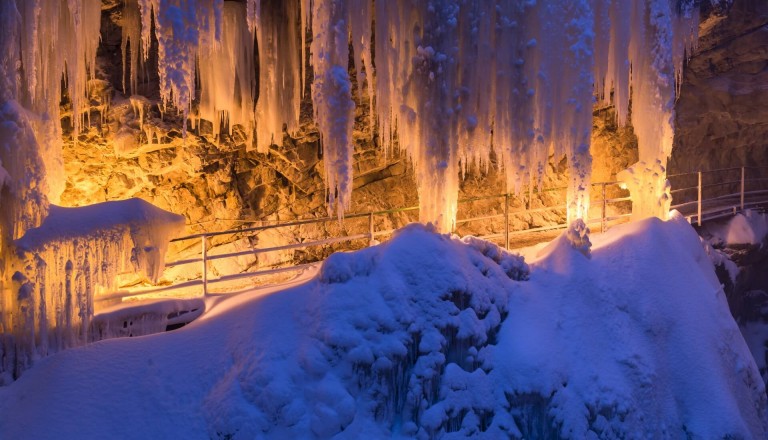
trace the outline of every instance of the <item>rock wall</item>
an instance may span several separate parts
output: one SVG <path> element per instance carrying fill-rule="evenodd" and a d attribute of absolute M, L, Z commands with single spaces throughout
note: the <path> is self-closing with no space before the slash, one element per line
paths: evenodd
<path fill-rule="evenodd" d="M 742 166 L 768 166 L 768 88 L 768 2 L 761 0 L 735 0 L 730 8 L 705 11 L 706 17 L 701 23 L 699 47 L 686 67 L 680 96 L 677 106 L 676 137 L 669 168 L 672 173 Z"/>

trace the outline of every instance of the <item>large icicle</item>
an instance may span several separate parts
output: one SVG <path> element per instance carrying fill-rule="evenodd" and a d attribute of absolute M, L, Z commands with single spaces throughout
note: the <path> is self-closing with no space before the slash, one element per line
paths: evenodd
<path fill-rule="evenodd" d="M 455 223 L 459 180 L 457 130 L 461 114 L 457 97 L 460 65 L 457 57 L 459 16 L 459 1 L 446 0 L 429 5 L 425 3 L 413 5 L 397 2 L 376 2 L 376 35 L 391 38 L 376 38 L 377 94 L 377 112 L 381 134 L 390 140 L 396 133 L 399 146 L 407 151 L 414 164 L 419 191 L 420 221 L 433 223 L 442 231 L 451 231 Z"/>
<path fill-rule="evenodd" d="M 323 148 L 326 184 L 328 189 L 328 206 L 329 212 L 335 208 L 340 219 L 344 211 L 350 207 L 352 187 L 352 161 L 354 147 L 352 137 L 355 104 L 352 100 L 350 80 L 347 69 L 349 61 L 349 44 L 348 3 L 344 0 L 335 0 L 324 2 L 313 2 L 312 21 L 313 37 L 311 50 L 314 75 L 312 90 L 315 118 L 321 137 Z"/>
<path fill-rule="evenodd" d="M 142 50 L 146 57 L 149 51 L 151 15 L 154 12 L 156 34 L 158 42 L 158 69 L 161 99 L 165 105 L 172 104 L 183 116 L 182 131 L 186 134 L 186 122 L 190 113 L 191 103 L 195 96 L 195 62 L 199 50 L 211 50 L 220 40 L 223 5 L 223 0 L 138 0 L 142 19 Z"/>
<path fill-rule="evenodd" d="M 633 218 L 637 219 L 650 216 L 666 217 L 671 201 L 666 175 L 666 162 L 671 153 L 674 134 L 674 107 L 678 84 L 681 77 L 682 67 L 686 54 L 692 52 L 697 36 L 698 14 L 694 11 L 692 1 L 672 2 L 668 0 L 633 0 L 631 14 L 617 17 L 626 20 L 623 24 L 631 29 L 627 52 L 631 63 L 632 109 L 631 122 L 638 140 L 639 162 L 618 176 L 630 187 L 633 200 Z M 619 102 L 621 112 L 625 111 L 623 102 Z M 619 94 L 630 93 L 625 90 L 618 90 Z M 624 119 L 619 111 L 619 121 Z M 617 46 L 625 42 L 619 39 Z"/>
<path fill-rule="evenodd" d="M 121 45 L 123 74 L 122 75 L 122 83 L 123 93 L 133 95 L 137 93 L 139 73 L 143 66 L 143 62 L 146 58 L 149 47 L 144 47 L 143 41 L 141 35 L 142 27 L 142 17 L 140 12 L 138 0 L 126 0 L 123 8 L 122 29 Z M 130 68 L 130 75 L 127 86 L 126 82 L 126 73 Z M 129 43 L 130 45 L 130 59 L 127 58 Z"/>
<path fill-rule="evenodd" d="M 230 2 L 225 2 L 224 7 L 221 43 L 200 52 L 198 65 L 200 89 L 200 102 L 199 109 L 201 118 L 212 122 L 214 138 L 218 139 L 221 127 L 228 127 L 231 135 L 232 125 L 242 125 L 251 139 L 255 116 L 253 95 L 255 80 L 253 37 L 247 26 L 245 4 Z"/>
<path fill-rule="evenodd" d="M 303 64 L 300 56 L 303 52 L 298 46 L 303 40 L 300 36 L 300 4 L 298 0 L 276 1 L 269 2 L 249 0 L 247 16 L 251 27 L 257 38 L 259 66 L 259 90 L 256 108 L 257 140 L 257 151 L 266 152 L 271 144 L 282 145 L 283 125 L 290 132 L 295 132 L 299 126 Z M 319 5 L 326 1 L 319 1 Z"/>
<path fill-rule="evenodd" d="M 64 188 L 64 175 L 61 149 L 62 139 L 60 105 L 62 90 L 62 76 L 65 80 L 71 105 L 70 116 L 75 141 L 81 129 L 83 112 L 87 110 L 89 104 L 86 96 L 88 80 L 93 78 L 96 54 L 100 32 L 101 0 L 16 0 L 20 21 L 17 35 L 20 46 L 19 57 L 21 69 L 19 95 L 15 98 L 26 108 L 41 116 L 34 129 L 38 143 L 43 150 L 41 154 L 45 165 L 49 199 L 56 202 Z"/>

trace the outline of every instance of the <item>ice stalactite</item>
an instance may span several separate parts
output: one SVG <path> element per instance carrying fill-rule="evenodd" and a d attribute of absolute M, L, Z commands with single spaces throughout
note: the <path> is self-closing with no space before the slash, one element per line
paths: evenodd
<path fill-rule="evenodd" d="M 551 150 L 556 158 L 567 156 L 570 166 L 569 212 L 575 217 L 584 217 L 589 206 L 588 193 L 591 160 L 589 149 L 591 126 L 594 18 L 589 2 L 550 2 L 538 4 L 499 1 L 489 5 L 447 0 L 441 2 L 419 5 L 386 2 L 376 3 L 376 35 L 390 35 L 376 40 L 376 98 L 380 132 L 387 138 L 396 134 L 399 145 L 408 150 L 416 168 L 422 221 L 436 221 L 441 230 L 451 230 L 455 220 L 460 160 L 464 169 L 473 162 L 487 162 L 492 145 L 501 153 L 509 189 L 515 191 L 542 174 Z"/>
<path fill-rule="evenodd" d="M 634 93 L 632 122 L 639 139 L 642 163 L 664 162 L 671 148 L 674 97 L 684 57 L 693 46 L 697 19 L 692 1 L 594 0 L 539 2 L 496 1 L 488 3 L 442 0 L 434 2 L 372 2 L 368 0 L 287 1 L 255 0 L 224 6 L 217 0 L 139 0 L 142 43 L 148 46 L 152 9 L 156 14 L 162 97 L 187 113 L 194 88 L 193 57 L 199 55 L 201 94 L 200 117 L 213 121 L 215 135 L 221 122 L 256 127 L 256 149 L 265 153 L 271 143 L 281 144 L 284 129 L 296 131 L 303 88 L 306 26 L 312 27 L 313 105 L 325 153 L 325 167 L 331 211 L 335 202 L 339 214 L 349 207 L 354 109 L 348 68 L 351 45 L 361 98 L 366 92 L 384 146 L 398 145 L 407 151 L 416 169 L 422 222 L 435 222 L 442 231 L 453 229 L 460 175 L 473 163 L 486 164 L 493 148 L 501 157 L 508 189 L 515 192 L 540 180 L 550 157 L 569 159 L 568 218 L 586 217 L 589 208 L 591 108 L 595 99 L 615 104 L 619 124 L 628 122 L 630 90 Z M 259 88 L 254 114 L 250 114 L 254 68 L 252 58 L 254 38 L 258 49 Z M 137 19 L 126 20 L 131 40 L 137 38 Z M 216 25 L 226 19 L 223 35 Z M 252 34 L 250 41 L 243 29 L 246 23 Z M 375 23 L 375 49 L 370 47 Z"/>
<path fill-rule="evenodd" d="M 160 96 L 164 105 L 170 104 L 183 115 L 182 131 L 186 134 L 186 123 L 190 113 L 192 100 L 195 96 L 195 73 L 196 59 L 199 50 L 211 50 L 220 43 L 223 8 L 223 0 L 139 0 L 142 28 L 142 51 L 147 57 L 150 40 L 151 18 L 154 17 L 155 31 L 158 42 L 158 70 L 160 86 Z"/>
<path fill-rule="evenodd" d="M 122 85 L 123 93 L 132 95 L 137 93 L 139 76 L 139 72 L 143 67 L 143 62 L 146 58 L 149 46 L 144 46 L 141 36 L 141 29 L 142 17 L 139 5 L 138 0 L 126 0 L 123 9 L 122 35 L 121 40 L 122 66 Z M 130 68 L 130 75 L 126 84 L 126 74 Z M 130 44 L 130 59 L 128 59 L 128 50 Z"/>
<path fill-rule="evenodd" d="M 328 190 L 328 209 L 330 213 L 335 207 L 340 220 L 344 211 L 350 207 L 352 187 L 352 160 L 354 148 L 352 136 L 355 104 L 352 100 L 351 84 L 347 68 L 349 61 L 349 3 L 344 0 L 325 2 L 314 2 L 312 11 L 313 37 L 311 49 L 314 78 L 312 85 L 312 94 L 315 117 L 321 136 L 324 158 L 325 177 Z"/>
<path fill-rule="evenodd" d="M 305 52 L 297 46 L 305 40 L 301 36 L 304 29 L 299 27 L 301 10 L 299 0 L 284 1 L 266 0 L 257 1 L 249 0 L 248 11 L 249 25 L 256 36 L 258 48 L 259 72 L 259 84 L 258 101 L 256 105 L 257 147 L 258 152 L 267 152 L 271 144 L 282 145 L 284 127 L 289 132 L 294 132 L 298 129 L 304 68 L 304 59 L 299 57 Z"/>
<path fill-rule="evenodd" d="M 419 191 L 420 221 L 434 223 L 441 231 L 453 230 L 457 207 L 459 170 L 457 129 L 462 115 L 457 107 L 458 80 L 457 33 L 460 17 L 459 2 L 443 1 L 435 5 L 421 4 L 412 5 L 401 2 L 375 2 L 376 35 L 391 38 L 377 38 L 375 44 L 377 113 L 379 120 L 379 133 L 389 141 L 396 135 L 399 146 L 407 151 L 414 164 Z"/>
<path fill-rule="evenodd" d="M 90 321 L 94 313 L 94 298 L 115 288 L 118 274 L 128 271 L 140 272 L 155 283 L 163 271 L 165 254 L 170 239 L 179 234 L 184 227 L 184 218 L 159 209 L 138 198 L 78 208 L 51 207 L 49 215 L 38 228 L 31 229 L 14 242 L 15 252 L 13 263 L 3 269 L 12 271 L 12 296 L 3 303 L 4 337 L 0 352 L 14 357 L 12 375 L 16 377 L 37 358 L 65 348 L 90 342 Z"/>
<path fill-rule="evenodd" d="M 682 70 L 685 57 L 691 54 L 697 40 L 698 14 L 693 1 L 672 2 L 668 0 L 636 0 L 625 2 L 610 1 L 611 30 L 608 65 L 599 68 L 606 76 L 602 98 L 607 101 L 612 93 L 619 124 L 623 125 L 628 119 L 630 88 L 632 105 L 631 122 L 638 140 L 639 162 L 619 176 L 631 189 L 633 201 L 633 217 L 637 219 L 650 216 L 665 218 L 671 201 L 666 182 L 666 163 L 671 152 L 674 133 L 674 104 L 682 77 Z"/>
<path fill-rule="evenodd" d="M 588 0 L 566 0 L 559 2 L 548 2 L 538 8 L 539 38 L 540 43 L 537 47 L 539 64 L 534 66 L 537 78 L 544 79 L 536 84 L 534 113 L 546 115 L 533 129 L 546 128 L 550 133 L 543 132 L 544 145 L 550 144 L 556 161 L 565 156 L 568 160 L 569 180 L 567 192 L 567 206 L 568 221 L 588 218 L 590 181 L 592 167 L 590 149 L 590 142 L 592 126 L 594 48 L 594 17 Z"/>
<path fill-rule="evenodd" d="M 62 80 L 69 93 L 70 107 L 67 111 L 76 141 L 82 125 L 82 119 L 89 107 L 87 96 L 87 82 L 94 77 L 96 51 L 99 44 L 101 8 L 101 0 L 16 0 L 18 24 L 13 35 L 18 39 L 17 63 L 18 87 L 17 92 L 12 98 L 39 116 L 34 130 L 44 163 L 49 197 L 52 201 L 57 201 L 64 188 L 64 175 L 61 149 L 62 133 L 60 122 L 61 112 Z"/>
<path fill-rule="evenodd" d="M 16 239 L 24 235 L 26 231 L 39 226 L 48 214 L 49 202 L 46 195 L 47 191 L 44 161 L 40 154 L 42 149 L 36 140 L 33 121 L 37 116 L 24 109 L 14 101 L 10 100 L 0 104 L 0 168 L 0 230 L 1 239 Z"/>
<path fill-rule="evenodd" d="M 199 117 L 212 122 L 214 139 L 218 139 L 221 127 L 227 127 L 231 135 L 232 125 L 242 125 L 247 132 L 249 140 L 252 138 L 255 120 L 254 111 L 254 89 L 256 83 L 253 54 L 253 37 L 247 26 L 245 4 L 231 2 L 225 2 L 223 10 L 223 25 L 220 43 L 200 51 L 198 66 L 200 89 Z"/>

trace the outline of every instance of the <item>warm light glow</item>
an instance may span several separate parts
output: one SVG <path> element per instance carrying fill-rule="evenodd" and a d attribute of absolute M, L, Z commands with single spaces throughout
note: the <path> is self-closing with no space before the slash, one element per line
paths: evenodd
<path fill-rule="evenodd" d="M 660 159 L 650 164 L 642 161 L 638 162 L 622 172 L 618 173 L 617 177 L 630 192 L 630 196 L 633 204 L 632 221 L 650 217 L 667 218 L 671 203 L 670 185 L 666 177 L 666 170 Z"/>

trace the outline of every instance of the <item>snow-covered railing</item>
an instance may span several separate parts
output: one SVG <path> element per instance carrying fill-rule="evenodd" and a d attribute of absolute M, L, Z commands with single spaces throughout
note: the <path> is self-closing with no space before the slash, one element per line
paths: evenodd
<path fill-rule="evenodd" d="M 756 177 L 748 177 L 749 173 L 754 173 L 761 170 L 768 174 L 768 167 L 749 167 L 745 166 L 675 174 L 667 176 L 673 184 L 671 192 L 673 199 L 680 198 L 681 202 L 670 207 L 681 212 L 692 223 L 696 223 L 699 227 L 706 221 L 733 215 L 743 210 L 765 204 L 768 199 L 768 178 L 762 177 L 763 173 L 758 173 Z M 677 186 L 673 183 L 677 181 L 687 186 Z M 695 184 L 682 182 L 690 182 L 695 179 Z M 710 176 L 712 181 L 706 182 Z"/>
<path fill-rule="evenodd" d="M 209 264 L 213 261 L 292 250 L 296 250 L 342 243 L 348 243 L 344 250 L 358 249 L 351 243 L 365 240 L 370 247 L 380 239 L 391 235 L 396 229 L 377 229 L 375 220 L 383 216 L 418 211 L 418 206 L 345 215 L 343 222 L 359 219 L 367 219 L 367 227 L 364 232 L 353 234 L 343 234 L 315 240 L 245 250 L 221 254 L 210 255 L 212 238 L 228 235 L 247 236 L 270 230 L 338 222 L 336 217 L 306 219 L 274 224 L 195 234 L 174 239 L 174 243 L 199 241 L 200 251 L 199 256 L 165 263 L 167 268 L 196 264 L 200 265 L 200 278 L 159 287 L 130 291 L 126 290 L 98 296 L 97 301 L 114 300 L 127 297 L 163 293 L 174 290 L 195 288 L 200 287 L 204 295 L 209 295 L 209 285 L 247 278 L 254 278 L 288 272 L 298 272 L 317 263 L 307 263 L 222 275 L 212 279 Z M 475 202 L 499 200 L 504 212 L 457 219 L 456 226 L 479 222 L 502 221 L 503 232 L 480 235 L 479 238 L 502 243 L 509 250 L 511 238 L 516 235 L 564 229 L 567 225 L 563 223 L 513 230 L 510 225 L 512 217 L 549 212 L 560 212 L 563 219 L 566 208 L 565 203 L 548 206 L 533 207 L 534 194 L 540 196 L 558 192 L 564 201 L 565 187 L 540 189 L 529 189 L 524 209 L 511 210 L 511 202 L 517 196 L 507 193 L 459 200 L 459 206 Z M 592 184 L 594 210 L 600 213 L 586 222 L 591 225 L 598 225 L 599 231 L 605 231 L 609 224 L 626 220 L 629 216 L 629 206 L 624 210 L 628 213 L 611 215 L 608 208 L 612 205 L 630 202 L 630 196 L 607 198 L 608 188 L 615 187 L 614 192 L 624 191 L 619 189 L 619 182 L 601 182 Z"/>
<path fill-rule="evenodd" d="M 289 272 L 299 272 L 317 263 L 306 263 L 221 275 L 211 279 L 210 264 L 215 261 L 257 255 L 348 243 L 337 250 L 350 250 L 360 248 L 352 243 L 362 241 L 372 245 L 382 238 L 391 235 L 396 229 L 376 229 L 376 220 L 384 216 L 418 211 L 418 206 L 346 215 L 342 221 L 367 220 L 366 229 L 350 235 L 343 231 L 338 235 L 296 243 L 254 248 L 235 252 L 211 255 L 211 242 L 214 238 L 227 235 L 252 236 L 264 231 L 313 225 L 332 224 L 340 221 L 335 217 L 306 219 L 274 224 L 195 234 L 175 239 L 175 243 L 199 241 L 200 251 L 199 256 L 165 263 L 168 268 L 197 264 L 200 268 L 200 278 L 155 288 L 130 291 L 123 291 L 100 296 L 95 300 L 112 300 L 126 297 L 161 293 L 181 289 L 200 288 L 204 296 L 209 294 L 209 285 L 247 278 L 255 278 Z M 691 223 L 698 223 L 738 212 L 751 207 L 768 203 L 768 183 L 764 189 L 754 187 L 757 182 L 768 182 L 768 178 L 747 178 L 748 171 L 756 169 L 752 167 L 740 167 L 671 175 L 669 180 L 682 182 L 696 178 L 696 184 L 671 190 L 674 199 L 695 191 L 696 196 L 671 206 L 684 214 Z M 456 219 L 456 229 L 468 224 L 482 222 L 501 222 L 503 231 L 478 236 L 484 239 L 494 241 L 509 249 L 512 238 L 519 235 L 563 229 L 568 225 L 562 223 L 512 230 L 511 219 L 516 216 L 550 212 L 561 213 L 560 218 L 565 218 L 565 202 L 549 206 L 533 206 L 534 195 L 542 196 L 551 193 L 562 193 L 563 202 L 565 187 L 539 189 L 530 188 L 526 196 L 524 209 L 511 210 L 511 201 L 517 197 L 513 194 L 498 194 L 459 200 L 459 206 L 477 202 L 499 201 L 504 212 L 472 216 Z M 592 183 L 592 214 L 586 223 L 597 231 L 604 232 L 610 225 L 625 221 L 631 216 L 631 199 L 617 181 Z M 706 177 L 738 172 L 741 176 L 722 182 L 707 182 Z M 728 192 L 729 185 L 739 188 L 737 192 Z M 623 203 L 623 209 L 609 209 Z M 726 188 L 724 194 L 712 190 Z M 608 194 L 620 194 L 613 198 Z"/>

